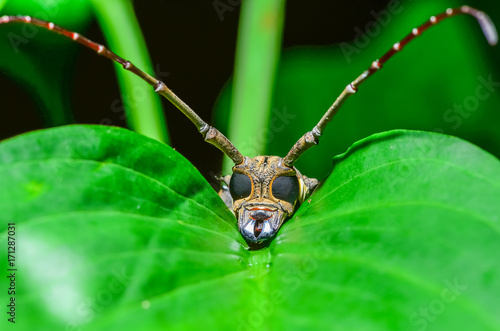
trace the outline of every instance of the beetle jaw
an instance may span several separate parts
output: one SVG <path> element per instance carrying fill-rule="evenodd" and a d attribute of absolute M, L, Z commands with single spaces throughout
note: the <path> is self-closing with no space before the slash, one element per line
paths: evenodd
<path fill-rule="evenodd" d="M 251 242 L 259 242 L 264 241 L 274 236 L 280 228 L 284 220 L 289 214 L 280 209 L 269 205 L 253 205 L 251 206 L 246 206 L 239 209 L 237 213 L 239 231 L 245 239 Z"/>

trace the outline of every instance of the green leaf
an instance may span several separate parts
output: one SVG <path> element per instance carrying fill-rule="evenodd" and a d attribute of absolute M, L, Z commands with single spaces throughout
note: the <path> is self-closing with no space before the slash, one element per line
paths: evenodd
<path fill-rule="evenodd" d="M 9 0 L 0 0 L 0 10 L 2 10 L 2 9 L 7 2 Z"/>
<path fill-rule="evenodd" d="M 500 287 L 500 268 L 495 254 L 500 248 L 500 163 L 495 157 L 460 139 L 422 132 L 396 131 L 375 135 L 356 143 L 344 154 L 334 158 L 334 171 L 313 195 L 283 227 L 268 248 L 250 252 L 237 231 L 234 218 L 200 174 L 179 154 L 161 143 L 123 129 L 94 126 L 71 126 L 31 133 L 7 140 L 0 145 L 0 183 L 1 247 L 7 247 L 7 222 L 16 222 L 16 330 L 48 329 L 123 330 L 192 330 L 201 328 L 223 330 L 305 330 L 404 330 L 413 328 L 435 330 L 498 330 L 500 326 L 496 303 Z M 9 278 L 1 277 L 0 288 L 9 288 Z M 7 261 L 5 248 L 0 259 Z M 2 328 L 10 323 L 3 317 Z"/>
<path fill-rule="evenodd" d="M 450 330 L 462 329 L 497 330 L 500 326 L 500 320 L 496 310 L 494 293 L 500 289 L 499 267 L 496 256 L 487 253 L 500 247 L 500 162 L 496 158 L 461 140 L 448 136 L 419 132 L 394 131 L 375 135 L 356 143 L 345 153 L 335 158 L 333 172 L 324 182 L 322 186 L 282 229 L 274 247 L 276 273 L 288 273 L 289 285 L 293 283 L 297 289 L 288 294 L 286 319 L 292 324 L 305 326 L 313 320 L 318 329 L 328 329 L 333 321 L 337 330 L 405 330 L 409 329 Z"/>
<path fill-rule="evenodd" d="M 76 58 L 76 52 L 81 46 L 42 28 L 14 23 L 1 26 L 0 51 L 0 71 L 4 72 L 29 90 L 41 108 L 40 116 L 46 126 L 54 126 L 72 123 L 73 118 L 68 97 L 71 93 L 70 73 Z M 79 31 L 85 30 L 91 18 L 91 11 L 87 0 L 69 1 L 49 1 L 19 0 L 9 0 L 1 10 L 0 15 L 28 15 L 54 22 L 70 30 Z"/>
<path fill-rule="evenodd" d="M 0 158 L 0 177 L 2 187 L 0 207 L 2 218 L 2 243 L 6 248 L 6 222 L 16 222 L 17 232 L 19 273 L 17 299 L 26 314 L 16 326 L 33 330 L 32 322 L 38 321 L 48 328 L 90 322 L 110 294 L 113 298 L 111 305 L 104 304 L 108 312 L 131 298 L 146 295 L 144 299 L 204 280 L 220 277 L 244 266 L 238 257 L 246 253 L 231 214 L 212 189 L 194 167 L 170 147 L 126 130 L 101 126 L 72 126 L 27 134 L 2 143 Z M 51 307 L 50 301 L 55 299 L 55 294 L 61 304 Z M 196 269 L 202 265 L 211 266 L 201 273 Z M 97 307 L 92 306 L 87 300 L 96 300 Z M 1 287 L 7 289 L 4 276 Z M 8 260 L 3 253 L 2 261 Z"/>

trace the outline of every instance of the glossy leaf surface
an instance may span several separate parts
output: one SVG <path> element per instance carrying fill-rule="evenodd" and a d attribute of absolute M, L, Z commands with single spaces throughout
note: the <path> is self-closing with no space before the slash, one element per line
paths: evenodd
<path fill-rule="evenodd" d="M 16 274 L 17 330 L 49 329 L 122 330 L 194 330 L 200 328 L 226 330 L 305 330 L 401 330 L 408 329 L 451 330 L 462 329 L 497 330 L 500 326 L 496 303 L 500 288 L 499 267 L 495 253 L 500 249 L 499 233 L 500 162 L 491 155 L 460 139 L 442 135 L 408 131 L 396 131 L 375 135 L 356 143 L 344 154 L 334 158 L 334 171 L 314 194 L 283 227 L 268 248 L 250 252 L 236 229 L 235 220 L 213 190 L 184 158 L 167 146 L 123 129 L 94 126 L 71 126 L 25 134 L 0 144 L 0 199 L 2 246 L 6 247 L 7 222 L 16 222 Z M 3 277 L 0 286 L 8 288 L 8 278 Z M 3 249 L 2 260 L 8 261 Z M 9 323 L 3 318 L 2 328 Z"/>

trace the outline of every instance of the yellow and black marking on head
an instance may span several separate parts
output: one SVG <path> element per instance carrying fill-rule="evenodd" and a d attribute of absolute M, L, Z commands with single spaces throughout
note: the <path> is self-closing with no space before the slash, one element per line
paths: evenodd
<path fill-rule="evenodd" d="M 233 174 L 229 181 L 229 189 L 232 199 L 232 208 L 238 220 L 239 230 L 246 239 L 252 242 L 259 242 L 268 239 L 276 234 L 286 218 L 292 215 L 297 205 L 301 203 L 311 192 L 317 184 L 317 180 L 310 179 L 304 176 L 294 167 L 285 166 L 281 157 L 275 156 L 258 156 L 253 158 L 244 157 L 243 162 L 233 167 Z"/>

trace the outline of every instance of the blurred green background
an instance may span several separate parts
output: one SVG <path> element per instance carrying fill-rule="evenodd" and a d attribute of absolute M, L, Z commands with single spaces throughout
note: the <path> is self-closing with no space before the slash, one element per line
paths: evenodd
<path fill-rule="evenodd" d="M 437 131 L 464 138 L 500 157 L 500 102 L 499 85 L 487 92 L 479 86 L 490 77 L 495 82 L 500 82 L 500 47 L 489 47 L 477 23 L 470 17 L 460 16 L 446 21 L 418 38 L 361 87 L 358 94 L 350 98 L 327 129 L 319 145 L 306 153 L 296 165 L 306 176 L 323 178 L 331 167 L 331 157 L 344 151 L 354 142 L 373 133 L 398 128 Z M 255 128 L 255 137 L 248 137 L 249 145 L 267 131 L 269 141 L 266 153 L 284 156 L 299 137 L 312 128 L 345 86 L 413 28 L 434 14 L 465 3 L 451 0 L 421 1 L 396 1 L 398 12 L 382 16 L 383 22 L 374 18 L 385 9 L 389 1 L 287 1 L 283 45 L 274 93 L 270 128 Z M 2 102 L 0 139 L 44 127 L 72 122 L 126 126 L 117 80 L 109 61 L 78 45 L 43 31 L 19 46 L 20 52 L 14 52 L 5 37 L 9 32 L 26 33 L 20 25 L 0 26 L 0 93 Z M 156 71 L 172 90 L 204 118 L 226 133 L 226 120 L 230 102 L 230 79 L 233 70 L 239 12 L 238 1 L 224 1 L 227 11 L 218 13 L 212 1 L 135 1 L 134 6 Z M 220 172 L 222 153 L 205 143 L 192 124 L 167 101 L 163 101 L 172 145 L 185 156 L 209 179 Z M 61 6 L 47 13 L 51 21 L 77 31 L 98 42 L 105 42 L 87 1 L 61 1 Z M 500 27 L 500 4 L 494 1 L 474 0 L 466 3 L 487 12 L 495 23 Z M 0 14 L 35 14 L 41 10 L 36 8 L 22 12 L 8 2 Z M 348 43 L 357 51 L 347 56 L 342 52 L 341 43 Z M 359 36 L 368 24 L 372 29 L 363 37 Z M 44 115 L 48 108 L 57 115 L 50 118 Z M 455 104 L 466 110 L 457 114 Z M 480 100 L 476 95 L 478 87 L 483 93 Z M 215 107 L 218 115 L 216 120 L 212 114 Z M 27 86 L 39 92 L 31 94 Z"/>

